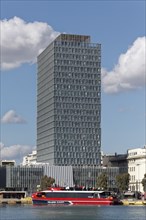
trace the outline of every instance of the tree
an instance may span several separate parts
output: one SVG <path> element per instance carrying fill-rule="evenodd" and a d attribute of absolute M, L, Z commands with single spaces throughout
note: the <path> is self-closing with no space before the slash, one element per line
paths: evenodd
<path fill-rule="evenodd" d="M 143 187 L 143 191 L 146 192 L 146 172 L 144 175 L 144 179 L 143 177 L 141 184 L 142 182 Z"/>
<path fill-rule="evenodd" d="M 46 175 L 42 177 L 40 185 L 41 190 L 47 189 L 47 188 L 52 186 L 53 183 L 55 183 L 55 179 L 51 177 L 49 177 Z"/>
<path fill-rule="evenodd" d="M 129 186 L 130 176 L 128 173 L 123 173 L 116 176 L 116 184 L 120 192 L 127 190 L 128 190 Z"/>
<path fill-rule="evenodd" d="M 107 187 L 108 183 L 107 185 L 108 181 L 107 174 L 105 173 L 101 173 L 97 178 L 97 188 L 101 188 L 105 190 L 107 190 Z"/>

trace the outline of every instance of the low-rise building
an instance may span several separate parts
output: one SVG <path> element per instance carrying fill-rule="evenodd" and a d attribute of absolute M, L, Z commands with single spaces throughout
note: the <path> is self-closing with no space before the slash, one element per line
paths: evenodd
<path fill-rule="evenodd" d="M 128 172 L 130 175 L 130 182 L 129 186 L 130 190 L 134 191 L 138 191 L 143 192 L 142 180 L 144 177 L 145 172 L 146 174 L 146 146 L 145 146 L 142 148 L 129 149 L 128 152 L 128 158 L 127 156 L 128 164 Z"/>
<path fill-rule="evenodd" d="M 9 166 L 0 166 L 0 189 L 9 190 L 23 190 L 28 192 L 29 193 L 36 191 L 37 187 L 40 183 L 40 181 L 43 175 L 44 175 L 44 171 L 42 167 L 35 167 Z"/>
<path fill-rule="evenodd" d="M 115 179 L 116 177 L 119 173 L 119 168 L 117 167 L 108 167 L 90 166 L 76 166 L 78 167 L 73 167 L 73 172 L 74 184 L 80 186 L 84 186 L 87 188 L 96 188 L 97 186 L 97 179 L 102 173 L 106 173 L 107 175 L 107 188 L 110 190 L 117 190 L 117 187 L 115 183 Z"/>
<path fill-rule="evenodd" d="M 119 154 L 115 153 L 114 155 L 103 155 L 102 158 L 102 166 L 105 167 L 118 167 L 119 169 L 119 173 L 128 173 L 128 165 L 127 158 L 127 154 Z"/>

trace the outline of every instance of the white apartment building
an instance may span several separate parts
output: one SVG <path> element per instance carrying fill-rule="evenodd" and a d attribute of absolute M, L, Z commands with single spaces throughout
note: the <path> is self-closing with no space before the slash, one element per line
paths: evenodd
<path fill-rule="evenodd" d="M 143 192 L 142 180 L 144 177 L 145 172 L 146 174 L 146 146 L 145 146 L 142 148 L 129 149 L 127 153 L 128 153 L 128 158 L 127 156 L 128 164 L 128 173 L 130 174 L 130 178 L 129 189 L 132 191 L 138 191 Z"/>
<path fill-rule="evenodd" d="M 37 151 L 35 150 L 33 151 L 31 152 L 33 153 L 28 154 L 28 155 L 23 157 L 23 160 L 22 165 L 24 166 L 35 165 L 37 161 Z"/>

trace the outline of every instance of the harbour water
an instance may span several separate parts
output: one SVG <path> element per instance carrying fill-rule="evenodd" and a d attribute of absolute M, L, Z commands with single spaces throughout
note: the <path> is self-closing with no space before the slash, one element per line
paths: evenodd
<path fill-rule="evenodd" d="M 57 206 L 53 205 L 49 206 L 44 206 L 22 205 L 0 205 L 0 219 L 3 220 L 146 220 L 146 206 Z"/>

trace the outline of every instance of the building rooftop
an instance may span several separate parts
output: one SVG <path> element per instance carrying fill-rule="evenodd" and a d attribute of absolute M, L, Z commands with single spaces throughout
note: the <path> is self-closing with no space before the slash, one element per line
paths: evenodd
<path fill-rule="evenodd" d="M 1 160 L 0 163 L 0 165 L 5 166 L 15 166 L 16 164 L 15 160 Z"/>
<path fill-rule="evenodd" d="M 90 36 L 86 35 L 81 35 L 67 34 L 61 34 L 54 40 L 57 41 L 70 41 L 79 42 L 83 42 L 90 43 Z"/>

